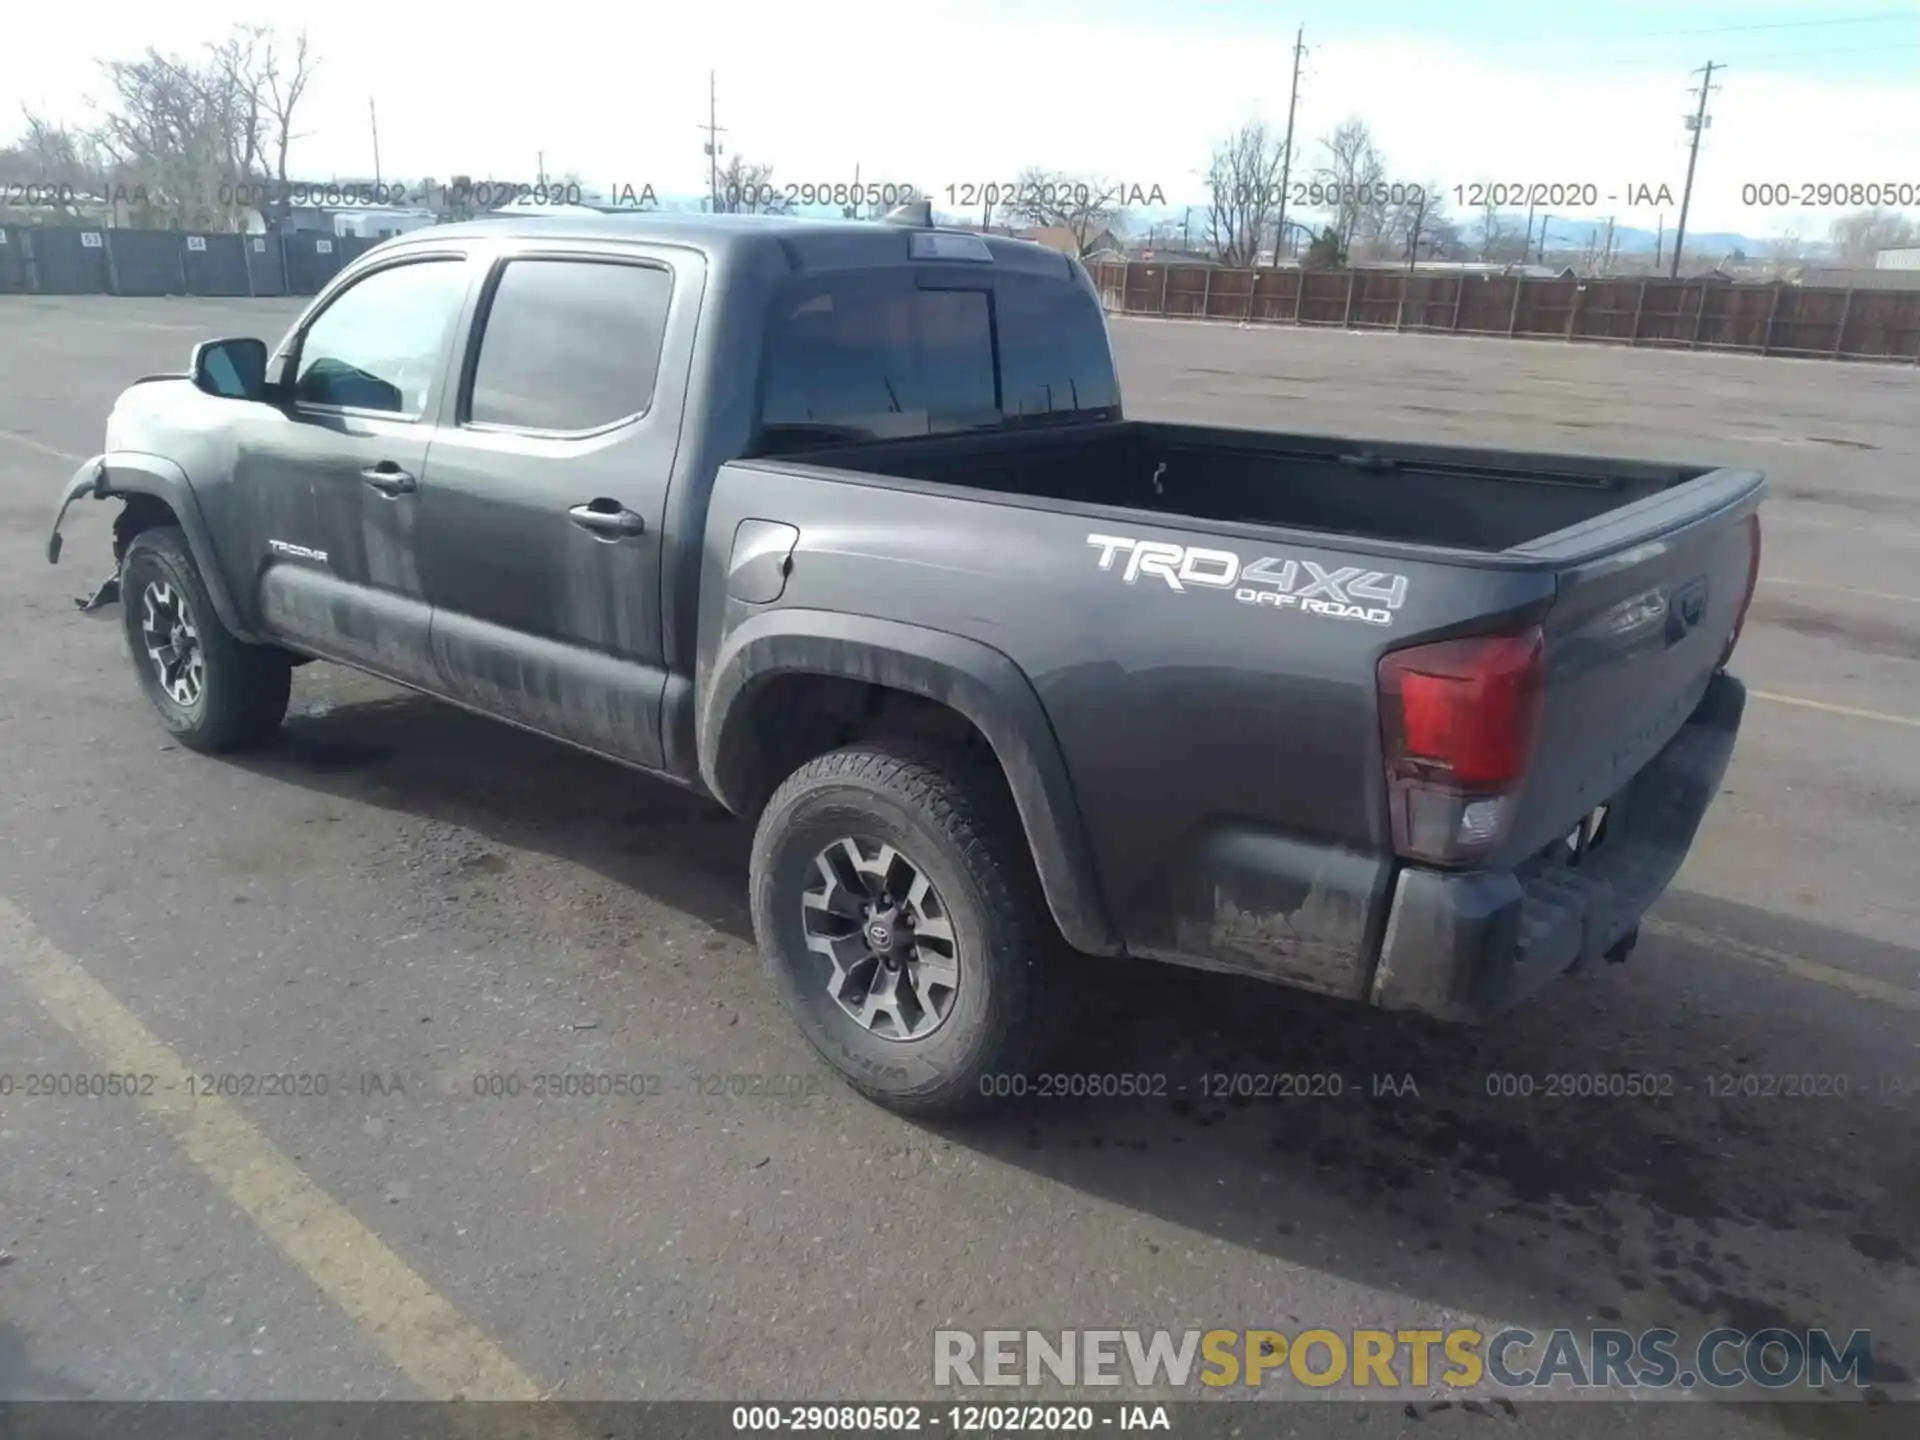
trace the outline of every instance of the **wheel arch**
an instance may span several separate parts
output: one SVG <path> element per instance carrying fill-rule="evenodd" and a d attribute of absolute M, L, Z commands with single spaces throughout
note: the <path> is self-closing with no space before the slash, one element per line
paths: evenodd
<path fill-rule="evenodd" d="M 177 526 L 182 532 L 220 622 L 238 639 L 258 643 L 262 638 L 248 625 L 235 603 L 197 499 L 183 469 L 169 459 L 140 452 L 110 452 L 101 458 L 102 471 L 93 493 L 99 498 L 118 497 L 126 503 L 114 522 L 114 554 L 116 563 L 123 561 L 128 546 L 141 531 L 169 524 Z"/>
<path fill-rule="evenodd" d="M 708 789 L 735 814 L 752 815 L 790 770 L 854 736 L 873 734 L 872 710 L 861 711 L 857 697 L 878 698 L 882 711 L 897 719 L 901 702 L 932 726 L 949 725 L 951 738 L 979 737 L 1009 788 L 1049 909 L 1067 942 L 1091 954 L 1118 954 L 1124 950 L 1102 898 L 1090 845 L 1068 772 L 1043 707 L 1024 673 L 1004 653 L 966 637 L 885 619 L 789 608 L 755 616 L 728 633 L 703 678 L 695 718 L 700 770 Z M 795 695 L 813 702 L 795 720 Z"/>

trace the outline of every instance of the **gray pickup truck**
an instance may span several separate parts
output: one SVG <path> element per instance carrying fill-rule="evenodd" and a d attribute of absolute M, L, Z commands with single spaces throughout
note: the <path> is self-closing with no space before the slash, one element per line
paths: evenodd
<path fill-rule="evenodd" d="M 863 1093 L 921 1115 L 968 1106 L 1038 1060 L 1062 991 L 1108 956 L 1145 956 L 1457 1020 L 1486 1019 L 1583 961 L 1625 958 L 1644 912 L 1679 868 L 1731 755 L 1746 693 L 1725 671 L 1757 578 L 1762 476 L 1744 471 L 1125 420 L 1098 295 L 1080 265 L 1037 245 L 934 228 L 922 214 L 873 224 L 689 215 L 486 221 L 419 231 L 380 245 L 329 283 L 280 344 L 220 339 L 197 347 L 189 373 L 138 381 L 115 404 L 102 452 L 73 475 L 53 527 L 78 496 L 116 497 L 115 576 L 134 668 L 168 731 L 213 752 L 263 739 L 283 720 L 292 667 L 314 657 L 358 668 L 706 793 L 753 824 L 750 909 L 769 973 L 806 1038 Z"/>

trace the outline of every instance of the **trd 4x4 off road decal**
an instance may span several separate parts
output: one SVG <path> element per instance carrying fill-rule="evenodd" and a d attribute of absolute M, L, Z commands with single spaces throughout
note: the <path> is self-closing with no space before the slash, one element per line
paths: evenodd
<path fill-rule="evenodd" d="M 1099 569 L 1111 572 L 1123 554 L 1122 580 L 1132 586 L 1145 576 L 1161 579 L 1174 591 L 1184 592 L 1189 586 L 1230 590 L 1240 603 L 1388 626 L 1406 598 L 1408 583 L 1406 576 L 1346 566 L 1330 571 L 1313 562 L 1269 555 L 1245 565 L 1237 553 L 1225 550 L 1090 533 L 1087 543 L 1099 551 Z"/>

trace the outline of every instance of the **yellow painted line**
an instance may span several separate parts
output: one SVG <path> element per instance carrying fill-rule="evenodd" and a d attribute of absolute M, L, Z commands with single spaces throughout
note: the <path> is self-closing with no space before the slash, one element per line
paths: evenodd
<path fill-rule="evenodd" d="M 1801 956 L 1657 918 L 1649 918 L 1642 923 L 1646 931 L 1706 948 L 1733 958 L 1759 964 L 1872 1001 L 1920 1013 L 1920 992 L 1817 962 Z"/>
<path fill-rule="evenodd" d="M 1920 719 L 1811 699 L 1754 689 L 1749 691 L 1751 697 L 1774 703 L 1809 709 L 1842 716 L 1913 728 L 1920 728 Z"/>
<path fill-rule="evenodd" d="M 533 1378 L 341 1204 L 332 1198 L 223 1098 L 187 1096 L 190 1069 L 183 1059 L 5 900 L 0 898 L 0 969 L 23 983 L 50 1016 L 110 1071 L 155 1075 L 154 1093 L 136 1101 L 169 1130 L 196 1166 L 247 1215 L 322 1292 L 359 1325 L 405 1375 L 432 1399 L 535 1400 L 542 1395 Z"/>

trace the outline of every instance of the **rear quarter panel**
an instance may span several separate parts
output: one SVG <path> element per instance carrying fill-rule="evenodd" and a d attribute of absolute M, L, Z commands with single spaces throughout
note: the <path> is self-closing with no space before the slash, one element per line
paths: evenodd
<path fill-rule="evenodd" d="M 1391 868 L 1374 678 L 1379 654 L 1410 639 L 1540 610 L 1554 593 L 1551 572 L 1515 572 L 1452 559 L 1402 558 L 1329 544 L 1297 544 L 1249 529 L 1194 528 L 1098 507 L 1038 506 L 929 484 L 856 476 L 799 465 L 749 460 L 720 468 L 708 513 L 696 692 L 731 628 L 770 608 L 793 607 L 874 616 L 963 636 L 1003 652 L 1033 684 L 1066 765 L 1110 917 L 1132 951 L 1358 997 Z M 1295 591 L 1306 588 L 1311 571 L 1405 577 L 1404 596 L 1381 624 L 1235 599 L 1247 586 L 1202 583 L 1269 557 L 1268 575 L 1295 561 Z M 768 607 L 730 599 L 725 580 L 736 530 L 747 518 L 787 523 L 800 531 L 784 593 Z M 1227 554 L 1191 562 L 1180 586 L 1181 565 L 1134 568 L 1116 539 Z"/>

